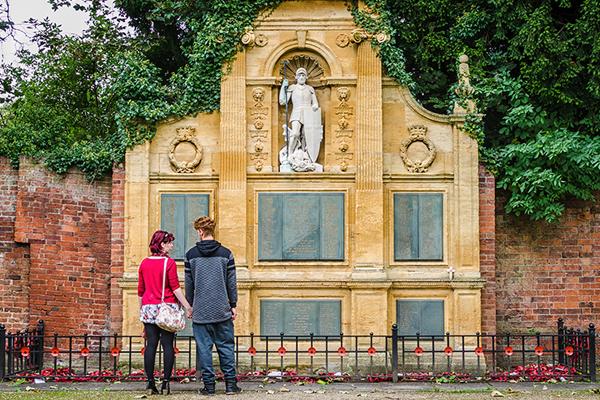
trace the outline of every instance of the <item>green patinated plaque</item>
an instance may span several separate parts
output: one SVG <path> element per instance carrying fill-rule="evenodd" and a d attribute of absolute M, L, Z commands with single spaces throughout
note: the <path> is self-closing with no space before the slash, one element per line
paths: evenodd
<path fill-rule="evenodd" d="M 195 244 L 198 240 L 198 236 L 193 227 L 194 220 L 200 216 L 208 215 L 209 201 L 209 194 L 161 194 L 161 229 L 171 232 L 175 235 L 175 245 L 170 254 L 174 259 L 181 260 L 184 258 L 185 252 Z"/>
<path fill-rule="evenodd" d="M 340 334 L 341 330 L 341 300 L 260 300 L 260 331 L 262 336 L 277 336 L 282 332 L 287 335 L 296 335 L 301 336 L 313 333 L 317 336 L 336 336 Z"/>
<path fill-rule="evenodd" d="M 258 199 L 258 252 L 259 260 L 279 261 L 284 260 L 344 260 L 344 193 L 260 193 Z"/>
<path fill-rule="evenodd" d="M 443 199 L 441 194 L 395 193 L 394 198 L 394 257 L 396 261 L 419 260 L 423 261 L 430 260 L 442 260 L 443 256 Z"/>
<path fill-rule="evenodd" d="M 396 317 L 399 335 L 414 335 L 418 332 L 422 335 L 444 335 L 444 300 L 396 300 L 396 306 L 397 308 Z"/>

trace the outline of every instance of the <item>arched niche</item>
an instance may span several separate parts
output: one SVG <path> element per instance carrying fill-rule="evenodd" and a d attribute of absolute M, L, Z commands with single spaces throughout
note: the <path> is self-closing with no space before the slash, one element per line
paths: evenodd
<path fill-rule="evenodd" d="M 289 46 L 286 51 L 280 53 L 278 58 L 268 63 L 271 76 L 275 77 L 277 83 L 273 88 L 272 98 L 273 100 L 272 109 L 276 110 L 273 129 L 273 154 L 277 159 L 275 165 L 279 165 L 279 152 L 285 144 L 283 126 L 286 122 L 285 111 L 285 106 L 279 105 L 278 101 L 284 74 L 290 84 L 296 83 L 295 74 L 297 68 L 302 67 L 308 71 L 308 77 L 307 84 L 313 87 L 320 107 L 323 127 L 323 138 L 317 163 L 324 165 L 326 136 L 328 133 L 326 128 L 331 106 L 331 88 L 327 80 L 332 76 L 331 65 L 321 53 L 307 47 L 301 48 Z M 287 64 L 285 68 L 283 63 Z"/>

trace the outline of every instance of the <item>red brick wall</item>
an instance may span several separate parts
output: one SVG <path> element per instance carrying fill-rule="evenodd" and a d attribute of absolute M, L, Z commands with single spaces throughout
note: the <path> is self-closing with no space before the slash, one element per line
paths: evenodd
<path fill-rule="evenodd" d="M 600 192 L 596 203 L 570 202 L 561 220 L 555 224 L 531 221 L 525 218 L 505 215 L 503 208 L 504 200 L 497 198 L 496 221 L 496 231 L 497 325 L 498 331 L 524 331 L 530 328 L 547 331 L 555 329 L 557 318 L 562 317 L 568 326 L 585 328 L 591 322 L 598 324 L 600 320 Z"/>
<path fill-rule="evenodd" d="M 41 166 L 33 164 L 27 160 L 22 160 L 18 174 L 14 241 L 30 244 L 29 295 L 29 323 L 33 325 L 37 319 L 44 319 L 47 333 L 57 332 L 62 334 L 107 333 L 110 328 L 110 304 L 111 264 L 111 208 L 112 190 L 110 177 L 90 184 L 80 172 L 70 172 L 63 178 L 48 172 Z"/>
<path fill-rule="evenodd" d="M 18 171 L 11 167 L 7 159 L 0 157 L 0 323 L 5 325 L 9 331 L 21 330 L 28 325 L 29 315 L 29 246 L 15 243 L 14 238 L 14 226 L 16 218 L 16 207 Z"/>
<path fill-rule="evenodd" d="M 482 278 L 486 281 L 485 285 L 482 291 L 482 333 L 493 334 L 496 332 L 496 255 L 495 242 L 496 234 L 495 211 L 495 179 L 493 175 L 480 166 L 479 173 L 479 190 L 480 194 L 479 205 L 480 229 L 480 269 Z"/>

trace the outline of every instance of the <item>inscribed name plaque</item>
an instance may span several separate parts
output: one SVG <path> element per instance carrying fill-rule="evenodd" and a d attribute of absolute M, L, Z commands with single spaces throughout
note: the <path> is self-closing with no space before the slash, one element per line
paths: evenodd
<path fill-rule="evenodd" d="M 443 256 L 443 199 L 442 194 L 430 193 L 395 193 L 394 198 L 394 256 L 396 261 L 421 260 L 442 260 Z"/>
<path fill-rule="evenodd" d="M 198 235 L 193 226 L 194 220 L 203 215 L 208 215 L 209 203 L 209 194 L 161 194 L 161 229 L 173 233 L 175 237 L 174 246 L 170 253 L 173 258 L 179 260 L 183 259 L 186 251 L 193 246 L 198 240 Z"/>
<path fill-rule="evenodd" d="M 258 254 L 259 260 L 279 261 L 286 260 L 344 260 L 344 193 L 259 193 L 258 198 Z"/>
<path fill-rule="evenodd" d="M 444 335 L 444 300 L 396 300 L 396 317 L 399 335 L 414 335 L 418 332 L 422 335 Z"/>
<path fill-rule="evenodd" d="M 262 336 L 271 336 L 278 335 L 282 332 L 287 335 L 300 336 L 308 335 L 312 333 L 317 336 L 335 336 L 340 334 L 341 330 L 341 300 L 260 300 L 260 331 Z"/>

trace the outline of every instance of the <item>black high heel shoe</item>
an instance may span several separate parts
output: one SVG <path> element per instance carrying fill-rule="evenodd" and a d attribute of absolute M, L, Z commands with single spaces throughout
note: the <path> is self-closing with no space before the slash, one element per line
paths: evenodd
<path fill-rule="evenodd" d="M 148 381 L 146 387 L 146 394 L 149 395 L 158 395 L 159 393 L 154 381 Z"/>
<path fill-rule="evenodd" d="M 160 393 L 161 395 L 165 394 L 166 395 L 170 395 L 170 382 L 168 381 L 163 381 L 161 386 Z"/>

